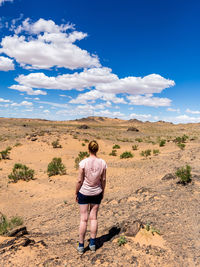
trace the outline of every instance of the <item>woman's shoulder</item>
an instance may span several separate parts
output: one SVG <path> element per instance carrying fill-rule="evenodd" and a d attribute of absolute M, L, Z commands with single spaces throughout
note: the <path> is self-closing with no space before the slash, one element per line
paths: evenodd
<path fill-rule="evenodd" d="M 102 162 L 103 166 L 107 168 L 107 165 L 105 160 L 101 158 L 98 159 Z"/>
<path fill-rule="evenodd" d="M 85 164 L 88 160 L 88 158 L 85 158 L 79 162 L 79 167 L 84 168 L 85 166 Z"/>

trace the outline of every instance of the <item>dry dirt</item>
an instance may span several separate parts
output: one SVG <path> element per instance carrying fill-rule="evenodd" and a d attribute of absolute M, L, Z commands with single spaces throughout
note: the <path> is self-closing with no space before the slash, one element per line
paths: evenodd
<path fill-rule="evenodd" d="M 137 267 L 154 266 L 187 267 L 200 266 L 200 130 L 200 124 L 175 125 L 163 122 L 151 123 L 143 123 L 136 120 L 124 121 L 118 119 L 96 118 L 89 118 L 77 121 L 57 122 L 41 120 L 19 119 L 8 119 L 0 118 L 0 152 L 8 146 L 12 147 L 9 160 L 0 160 L 0 211 L 8 217 L 17 216 L 23 218 L 24 224 L 27 228 L 28 234 L 16 237 L 0 236 L 0 267 L 22 266 L 26 267 L 39 266 L 133 266 Z M 79 216 L 79 206 L 75 201 L 74 194 L 77 175 L 77 171 L 74 166 L 74 162 L 79 152 L 88 150 L 84 138 L 89 140 L 96 139 L 101 147 L 98 156 L 106 160 L 108 166 L 106 194 L 99 211 L 99 229 L 97 239 L 97 250 L 94 254 L 88 250 L 89 230 L 86 236 L 86 251 L 81 257 L 76 252 L 78 236 Z M 15 163 L 22 163 L 35 170 L 35 179 L 28 182 L 22 181 L 15 183 L 10 183 L 8 177 Z M 177 168 L 190 164 L 192 171 L 192 182 L 185 186 L 178 184 L 178 178 L 166 180 L 161 179 L 167 174 L 174 174 Z M 47 177 L 47 166 L 53 157 L 61 157 L 67 169 L 67 175 Z M 134 225 L 134 221 L 139 221 L 144 225 L 148 223 L 153 227 L 160 231 L 160 235 L 156 233 L 152 233 L 143 228 L 134 236 L 126 230 Z M 173 142 L 174 138 L 184 134 L 190 136 L 183 151 Z M 160 149 L 160 155 L 145 158 L 140 155 L 141 151 L 147 149 Z M 120 159 L 120 154 L 125 151 L 131 151 L 135 157 L 128 159 Z M 121 148 L 117 150 L 117 156 L 109 156 L 114 144 L 118 144 Z M 62 148 L 53 148 L 51 143 L 58 138 Z M 125 236 L 127 241 L 125 245 L 119 246 L 118 241 L 121 236 Z M 167 140 L 165 147 L 159 147 L 159 142 L 162 138 Z M 136 127 L 140 132 L 127 131 L 128 127 Z M 78 126 L 87 124 L 89 129 L 79 129 Z M 132 151 L 132 145 L 138 144 L 138 150 Z M 135 141 L 136 138 L 141 138 L 142 142 Z"/>

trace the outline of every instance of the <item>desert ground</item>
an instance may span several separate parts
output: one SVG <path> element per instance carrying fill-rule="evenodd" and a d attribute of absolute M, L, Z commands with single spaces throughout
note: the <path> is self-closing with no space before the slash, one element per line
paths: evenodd
<path fill-rule="evenodd" d="M 1 159 L 0 164 L 0 212 L 8 218 L 15 216 L 21 217 L 27 232 L 13 236 L 6 234 L 0 236 L 0 267 L 65 266 L 132 266 L 145 267 L 149 266 L 172 267 L 187 267 L 200 266 L 200 124 L 180 124 L 176 125 L 160 121 L 155 123 L 133 120 L 129 121 L 99 117 L 89 117 L 84 119 L 64 122 L 29 119 L 14 119 L 0 118 L 0 151 L 5 150 L 8 146 L 12 148 L 10 152 L 10 159 Z M 97 140 L 100 146 L 99 156 L 107 162 L 107 182 L 105 194 L 98 214 L 99 226 L 97 240 L 97 249 L 95 253 L 88 250 L 89 224 L 85 242 L 86 250 L 82 257 L 76 252 L 78 237 L 79 215 L 79 208 L 75 200 L 75 187 L 78 171 L 75 167 L 75 160 L 80 151 L 87 151 L 88 140 Z M 20 180 L 14 184 L 8 177 L 12 170 L 15 163 L 24 164 L 35 171 L 34 179 L 27 182 Z M 47 166 L 53 157 L 60 157 L 66 168 L 66 174 L 48 177 Z M 191 166 L 192 181 L 185 185 L 179 183 L 179 178 L 175 176 L 177 169 L 187 165 Z M 184 134 L 188 136 L 184 150 L 180 148 L 174 140 Z M 141 156 L 141 152 L 148 149 L 160 151 L 159 155 Z M 124 151 L 129 151 L 135 155 L 131 158 L 119 158 Z M 52 142 L 58 139 L 62 148 L 52 148 Z M 109 155 L 116 144 L 121 147 L 116 150 L 117 156 Z M 166 144 L 160 148 L 159 144 L 162 139 L 166 140 Z M 125 244 L 120 244 L 120 240 L 126 240 Z M 131 148 L 137 144 L 137 151 Z M 131 126 L 137 128 L 128 131 Z M 79 127 L 85 124 L 89 127 Z"/>

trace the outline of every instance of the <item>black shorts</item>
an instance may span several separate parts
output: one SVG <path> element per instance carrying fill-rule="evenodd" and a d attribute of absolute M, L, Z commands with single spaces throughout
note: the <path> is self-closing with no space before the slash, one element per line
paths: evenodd
<path fill-rule="evenodd" d="M 81 204 L 100 204 L 103 196 L 102 192 L 98 195 L 89 196 L 81 194 L 82 193 L 78 192 L 78 203 Z"/>

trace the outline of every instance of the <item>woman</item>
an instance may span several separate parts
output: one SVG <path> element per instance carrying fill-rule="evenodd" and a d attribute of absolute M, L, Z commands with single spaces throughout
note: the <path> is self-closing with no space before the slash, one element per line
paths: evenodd
<path fill-rule="evenodd" d="M 79 245 L 77 250 L 80 254 L 84 254 L 84 242 L 88 219 L 90 220 L 90 241 L 89 246 L 90 250 L 95 251 L 96 249 L 95 240 L 97 232 L 98 224 L 97 219 L 97 215 L 100 203 L 104 196 L 104 192 L 106 183 L 106 170 L 107 166 L 105 161 L 102 159 L 97 157 L 96 153 L 98 152 L 99 147 L 98 143 L 94 140 L 89 143 L 88 147 L 90 155 L 89 157 L 82 160 L 79 164 L 79 174 L 77 183 L 76 188 L 76 200 L 79 204 L 80 208 L 80 216 L 79 239 Z"/>

